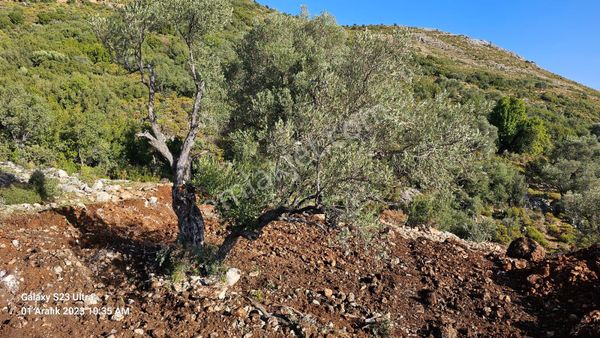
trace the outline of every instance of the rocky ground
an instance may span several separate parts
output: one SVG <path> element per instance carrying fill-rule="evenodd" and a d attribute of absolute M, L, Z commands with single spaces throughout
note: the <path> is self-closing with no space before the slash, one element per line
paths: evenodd
<path fill-rule="evenodd" d="M 175 283 L 159 271 L 156 263 L 159 250 L 174 242 L 177 231 L 176 219 L 170 208 L 170 191 L 167 185 L 132 187 L 128 192 L 133 196 L 88 205 L 58 207 L 36 213 L 4 216 L 0 228 L 0 337 L 143 337 L 274 337 L 307 336 L 351 337 L 355 336 L 426 337 L 596 337 L 600 336 L 600 246 L 568 254 L 545 255 L 524 243 L 507 257 L 504 248 L 490 244 L 473 244 L 442 232 L 405 228 L 401 213 L 387 212 L 381 217 L 385 227 L 367 239 L 355 229 L 337 230 L 297 223 L 274 222 L 254 241 L 241 240 L 230 254 L 220 276 L 186 276 Z M 207 219 L 208 242 L 217 246 L 227 233 L 209 207 L 202 207 Z"/>
<path fill-rule="evenodd" d="M 53 168 L 45 168 L 42 171 L 47 179 L 51 179 L 56 181 L 59 194 L 54 202 L 45 204 L 29 204 L 3 205 L 0 200 L 0 215 L 5 215 L 24 212 L 28 213 L 37 211 L 52 210 L 65 205 L 77 205 L 81 207 L 88 203 L 116 202 L 136 198 L 145 198 L 150 196 L 145 192 L 156 184 L 132 182 L 125 180 L 121 180 L 99 179 L 94 182 L 89 184 L 80 179 L 80 174 L 69 175 L 65 170 Z M 16 182 L 27 183 L 35 169 L 28 169 L 10 162 L 0 162 L 0 187 L 7 187 Z"/>

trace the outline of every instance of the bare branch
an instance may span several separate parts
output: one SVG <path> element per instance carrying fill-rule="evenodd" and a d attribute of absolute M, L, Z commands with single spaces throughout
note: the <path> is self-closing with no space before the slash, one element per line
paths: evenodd
<path fill-rule="evenodd" d="M 173 166 L 173 156 L 169 149 L 168 148 L 165 142 L 161 142 L 148 132 L 147 131 L 145 132 L 137 133 L 136 136 L 138 137 L 142 137 L 148 139 L 150 145 L 157 151 L 168 161 L 170 166 Z"/>
<path fill-rule="evenodd" d="M 175 177 L 175 182 L 180 184 L 190 179 L 189 174 L 190 172 L 189 167 L 191 163 L 190 158 L 190 154 L 195 142 L 196 137 L 200 127 L 199 119 L 199 115 L 201 108 L 201 104 L 205 89 L 205 84 L 203 80 L 199 80 L 192 110 L 189 116 L 189 130 L 182 147 L 182 150 L 177 162 Z"/>
<path fill-rule="evenodd" d="M 168 161 L 170 166 L 173 167 L 174 163 L 174 157 L 168 147 L 166 142 L 167 140 L 165 136 L 162 132 L 160 126 L 157 121 L 157 117 L 154 110 L 156 89 L 155 88 L 156 75 L 152 65 L 147 65 L 149 76 L 147 84 L 149 91 L 147 110 L 148 120 L 150 122 L 152 134 L 147 131 L 137 134 L 138 137 L 143 137 L 149 140 L 150 145 L 156 150 Z"/>

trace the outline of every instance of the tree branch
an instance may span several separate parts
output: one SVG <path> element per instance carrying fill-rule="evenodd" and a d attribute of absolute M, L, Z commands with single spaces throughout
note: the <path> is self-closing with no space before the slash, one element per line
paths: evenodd
<path fill-rule="evenodd" d="M 176 185 L 180 185 L 191 179 L 189 167 L 191 166 L 190 154 L 195 142 L 196 137 L 200 127 L 199 116 L 202 101 L 205 91 L 205 82 L 201 78 L 197 72 L 194 55 L 191 42 L 187 42 L 189 53 L 189 61 L 188 59 L 190 73 L 196 85 L 196 92 L 192 109 L 189 115 L 189 130 L 183 144 L 180 156 L 179 156 L 175 170 L 175 181 Z"/>
<path fill-rule="evenodd" d="M 152 135 L 147 131 L 137 134 L 138 137 L 143 137 L 149 140 L 150 145 L 156 150 L 168 161 L 170 166 L 173 167 L 174 163 L 174 157 L 168 147 L 166 142 L 167 140 L 160 127 L 157 121 L 157 117 L 154 110 L 155 108 L 155 100 L 156 88 L 155 90 L 156 75 L 152 66 L 148 64 L 149 79 L 145 84 L 147 85 L 149 92 L 147 110 L 147 117 L 151 125 Z M 142 65 L 140 60 L 139 64 Z"/>

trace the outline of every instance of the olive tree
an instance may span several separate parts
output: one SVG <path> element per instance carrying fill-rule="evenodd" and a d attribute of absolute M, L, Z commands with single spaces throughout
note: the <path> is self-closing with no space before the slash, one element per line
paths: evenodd
<path fill-rule="evenodd" d="M 380 115 L 378 130 L 382 154 L 390 163 L 399 179 L 403 180 L 406 185 L 427 191 L 439 191 L 450 192 L 457 189 L 457 179 L 479 161 L 490 157 L 495 150 L 494 143 L 496 136 L 496 129 L 487 122 L 479 113 L 484 108 L 476 106 L 453 104 L 445 96 L 441 95 L 434 99 L 418 102 L 406 95 L 393 106 Z"/>
<path fill-rule="evenodd" d="M 369 202 L 383 199 L 382 195 L 391 174 L 387 167 L 377 156 L 378 145 L 372 136 L 375 117 L 399 90 L 399 86 L 404 82 L 405 68 L 403 64 L 403 39 L 363 32 L 351 37 L 328 15 L 311 18 L 306 15 L 299 18 L 273 16 L 251 31 L 242 45 L 240 52 L 242 80 L 238 97 L 250 94 L 250 102 L 241 101 L 242 114 L 236 117 L 250 120 L 251 130 L 247 124 L 239 129 L 254 133 L 262 158 L 272 162 L 278 175 L 276 182 L 274 207 L 285 211 L 309 208 L 325 213 L 328 220 L 334 225 L 340 220 L 355 219 Z M 260 78 L 259 84 L 249 79 Z"/>
<path fill-rule="evenodd" d="M 231 121 L 228 142 L 229 163 L 211 171 L 222 175 L 208 175 L 209 170 L 201 170 L 197 178 L 210 195 L 216 195 L 219 209 L 235 225 L 246 228 L 254 226 L 260 227 L 273 220 L 304 212 L 325 214 L 326 221 L 332 226 L 349 221 L 356 222 L 372 213 L 374 204 L 384 200 L 386 190 L 392 180 L 391 169 L 378 155 L 378 146 L 372 128 L 378 114 L 407 81 L 403 65 L 403 39 L 364 32 L 350 37 L 328 14 L 312 18 L 307 16 L 291 17 L 276 14 L 269 16 L 246 35 L 238 50 L 239 62 L 230 76 L 232 95 L 235 99 L 237 112 Z"/>
<path fill-rule="evenodd" d="M 570 192 L 563 197 L 563 203 L 566 210 L 566 214 L 570 217 L 580 233 L 579 240 L 580 244 L 587 245 L 600 242 L 600 208 L 597 207 L 600 205 L 600 181 L 596 181 L 590 188 L 581 193 L 572 193 Z"/>
<path fill-rule="evenodd" d="M 228 22 L 232 11 L 229 2 L 222 0 L 171 0 L 165 1 L 135 0 L 118 9 L 116 15 L 107 20 L 101 20 L 95 24 L 97 33 L 108 49 L 113 53 L 114 59 L 120 63 L 127 69 L 139 73 L 140 81 L 146 86 L 148 93 L 146 111 L 146 119 L 150 127 L 137 135 L 146 139 L 149 143 L 168 163 L 173 172 L 172 205 L 178 219 L 180 242 L 186 245 L 202 246 L 204 242 L 204 221 L 196 202 L 195 187 L 190 183 L 192 159 L 191 153 L 200 129 L 207 117 L 202 108 L 207 89 L 206 79 L 199 65 L 198 55 L 203 55 L 203 42 L 205 36 L 220 29 Z M 150 34 L 156 34 L 166 26 L 172 28 L 187 47 L 187 71 L 194 84 L 193 102 L 188 113 L 188 131 L 178 153 L 169 148 L 168 136 L 163 133 L 156 108 L 157 95 L 159 91 L 157 84 L 157 68 L 146 54 L 148 49 L 146 42 Z"/>
<path fill-rule="evenodd" d="M 589 135 L 576 138 L 568 138 L 559 142 L 554 150 L 551 154 L 548 162 L 542 166 L 541 171 L 542 176 L 548 184 L 563 194 L 569 191 L 576 192 L 581 192 L 592 186 L 594 182 L 600 179 L 600 143 L 595 136 Z"/>
<path fill-rule="evenodd" d="M 255 237 L 263 226 L 276 219 L 306 221 L 306 218 L 293 216 L 299 213 L 322 213 L 330 227 L 346 223 L 373 224 L 379 208 L 395 203 L 390 197 L 392 188 L 399 183 L 428 190 L 450 190 L 456 187 L 459 175 L 477 161 L 495 153 L 496 128 L 490 125 L 483 114 L 489 107 L 462 106 L 450 103 L 443 95 L 433 100 L 418 101 L 411 95 L 411 79 L 414 71 L 409 67 L 405 33 L 378 34 L 367 31 L 348 33 L 328 15 L 291 17 L 274 14 L 267 17 L 246 34 L 238 49 L 239 63 L 234 65 L 229 75 L 231 95 L 237 113 L 232 117 L 227 138 L 226 161 L 204 159 L 196 179 L 213 199 L 222 215 L 235 227 L 220 251 L 220 259 L 240 236 Z"/>

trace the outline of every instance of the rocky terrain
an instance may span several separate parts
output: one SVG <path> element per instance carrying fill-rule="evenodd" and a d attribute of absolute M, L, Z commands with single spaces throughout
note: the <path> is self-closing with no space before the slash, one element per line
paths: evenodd
<path fill-rule="evenodd" d="M 92 184 L 86 183 L 80 179 L 79 174 L 70 175 L 64 170 L 53 168 L 46 168 L 41 170 L 47 179 L 57 180 L 59 193 L 54 202 L 45 204 L 27 204 L 5 205 L 0 202 L 0 214 L 9 214 L 17 212 L 29 212 L 55 209 L 61 205 L 77 205 L 82 208 L 85 203 L 99 203 L 112 201 L 115 202 L 135 198 L 142 198 L 146 195 L 145 191 L 153 185 L 121 180 L 99 179 Z M 7 187 L 16 182 L 27 183 L 32 174 L 35 170 L 22 167 L 11 162 L 0 162 L 0 188 Z M 156 203 L 155 198 L 149 202 Z"/>
<path fill-rule="evenodd" d="M 71 336 L 84 337 L 194 337 L 385 336 L 400 337 L 421 336 L 444 337 L 595 337 L 600 333 L 600 246 L 568 254 L 547 255 L 532 242 L 522 241 L 511 246 L 508 258 L 504 248 L 491 244 L 473 244 L 434 230 L 420 230 L 404 227 L 402 213 L 386 212 L 382 217 L 384 228 L 367 238 L 355 229 L 330 229 L 298 223 L 273 222 L 255 241 L 241 240 L 218 272 L 210 277 L 186 275 L 176 280 L 159 270 L 157 260 L 161 249 L 174 242 L 177 231 L 176 219 L 170 207 L 170 189 L 168 184 L 130 188 L 133 197 L 121 201 L 60 207 L 35 213 L 4 216 L 0 226 L 0 336 L 7 337 Z M 227 233 L 208 205 L 202 207 L 207 219 L 209 244 L 218 245 Z"/>

